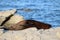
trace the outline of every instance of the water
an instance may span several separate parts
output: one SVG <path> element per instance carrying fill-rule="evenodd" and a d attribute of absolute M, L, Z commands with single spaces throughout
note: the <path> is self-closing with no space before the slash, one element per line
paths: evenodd
<path fill-rule="evenodd" d="M 60 25 L 60 0 L 0 0 L 0 11 L 3 10 L 13 9 L 17 9 L 17 12 L 16 14 L 18 14 L 24 16 L 25 20 L 30 19 L 40 21 L 51 24 L 53 27 L 59 27 Z M 18 10 L 19 9 L 31 9 L 31 11 L 27 11 L 29 12 L 22 10 Z"/>

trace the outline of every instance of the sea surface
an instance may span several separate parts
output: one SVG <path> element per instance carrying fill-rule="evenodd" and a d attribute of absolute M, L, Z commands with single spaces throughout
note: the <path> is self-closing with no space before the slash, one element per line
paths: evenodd
<path fill-rule="evenodd" d="M 41 21 L 42 22 L 51 24 L 53 28 L 55 27 L 59 27 L 60 25 L 60 0 L 0 0 L 0 11 L 5 10 L 13 9 L 17 9 L 16 15 L 17 14 L 24 16 L 25 20 L 31 19 L 32 20 Z"/>

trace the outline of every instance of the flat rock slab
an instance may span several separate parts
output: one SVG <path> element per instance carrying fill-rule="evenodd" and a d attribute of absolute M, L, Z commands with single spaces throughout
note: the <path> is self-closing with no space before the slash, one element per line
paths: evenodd
<path fill-rule="evenodd" d="M 45 30 L 42 29 L 38 30 L 35 28 L 30 28 L 22 30 L 14 31 L 10 30 L 5 32 L 3 29 L 0 29 L 0 40 L 60 40 L 60 27 L 56 28 L 53 28 Z"/>

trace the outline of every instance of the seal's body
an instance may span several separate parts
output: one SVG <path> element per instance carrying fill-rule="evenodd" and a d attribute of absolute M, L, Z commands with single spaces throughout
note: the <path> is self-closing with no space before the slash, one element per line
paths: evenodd
<path fill-rule="evenodd" d="M 51 28 L 51 25 L 46 23 L 33 20 L 26 20 L 26 25 L 25 23 L 26 27 L 36 27 L 38 29 L 47 29 Z"/>
<path fill-rule="evenodd" d="M 9 28 L 7 29 L 14 30 L 20 30 L 32 27 L 36 27 L 38 29 L 47 29 L 51 28 L 51 25 L 46 23 L 41 22 L 33 20 L 23 20 L 25 21 L 21 21 L 14 25 L 13 25 Z"/>

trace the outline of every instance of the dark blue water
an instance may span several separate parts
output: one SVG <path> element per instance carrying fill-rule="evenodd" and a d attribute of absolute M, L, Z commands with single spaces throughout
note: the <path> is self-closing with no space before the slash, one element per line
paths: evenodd
<path fill-rule="evenodd" d="M 19 14 L 23 16 L 24 16 L 25 19 L 30 19 L 40 21 L 51 24 L 53 27 L 57 27 L 60 26 L 60 0 L 0 0 L 0 10 L 4 10 L 13 9 L 21 9 L 19 10 L 17 10 L 17 14 Z M 22 9 L 30 9 L 30 11 L 26 12 L 28 11 L 21 10 Z"/>

